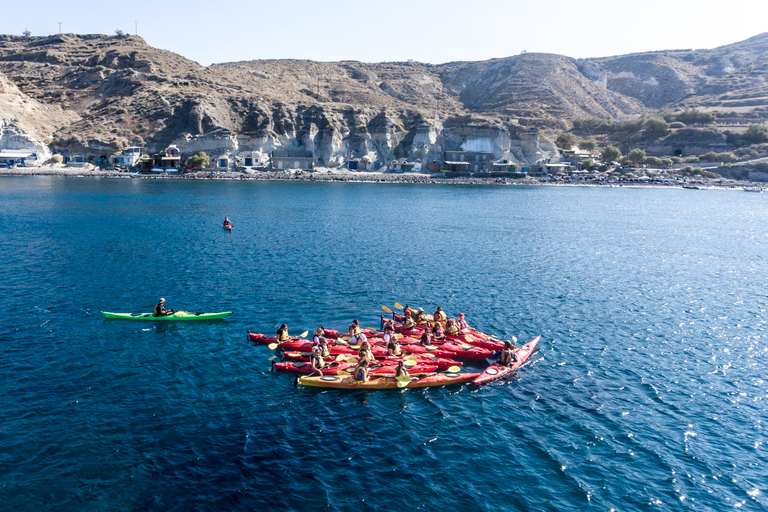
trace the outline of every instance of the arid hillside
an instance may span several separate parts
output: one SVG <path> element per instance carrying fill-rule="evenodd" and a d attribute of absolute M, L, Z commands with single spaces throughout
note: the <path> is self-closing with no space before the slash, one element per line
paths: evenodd
<path fill-rule="evenodd" d="M 27 141 L 55 151 L 104 154 L 121 145 L 138 143 L 158 150 L 174 142 L 186 153 L 202 150 L 214 153 L 287 149 L 311 152 L 321 165 L 337 166 L 355 157 L 384 162 L 397 158 L 440 159 L 444 152 L 482 148 L 496 157 L 531 163 L 555 151 L 551 139 L 579 119 L 596 118 L 612 122 L 685 108 L 717 109 L 718 116 L 735 120 L 761 119 L 768 106 L 768 34 L 712 50 L 676 50 L 579 61 L 558 55 L 530 53 L 482 62 L 456 62 L 438 65 L 415 63 L 316 62 L 295 60 L 259 60 L 202 66 L 174 53 L 149 47 L 140 37 L 62 34 L 48 37 L 0 36 L 0 147 Z"/>

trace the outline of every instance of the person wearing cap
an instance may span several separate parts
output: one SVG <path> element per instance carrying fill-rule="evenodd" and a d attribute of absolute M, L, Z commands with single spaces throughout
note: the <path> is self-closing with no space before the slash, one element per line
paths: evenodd
<path fill-rule="evenodd" d="M 160 298 L 158 303 L 154 309 L 154 316 L 159 317 L 166 316 L 174 314 L 174 309 L 166 310 L 164 306 L 165 302 L 165 298 Z"/>
<path fill-rule="evenodd" d="M 469 329 L 469 327 L 464 317 L 464 313 L 460 313 L 459 316 L 458 323 L 459 329 L 463 331 L 467 329 Z"/>
<path fill-rule="evenodd" d="M 423 308 L 419 308 L 416 315 L 416 324 L 419 325 L 425 325 L 428 323 L 426 314 L 425 313 Z"/>
<path fill-rule="evenodd" d="M 518 361 L 509 341 L 504 341 L 504 348 L 500 352 L 497 363 L 504 366 L 509 366 Z"/>
<path fill-rule="evenodd" d="M 411 329 L 416 326 L 413 318 L 413 316 L 410 312 L 410 310 L 406 310 L 406 312 L 403 321 L 403 327 L 407 329 Z"/>

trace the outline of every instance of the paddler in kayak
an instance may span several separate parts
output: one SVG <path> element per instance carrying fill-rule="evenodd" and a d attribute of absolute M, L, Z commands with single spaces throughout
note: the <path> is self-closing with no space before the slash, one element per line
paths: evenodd
<path fill-rule="evenodd" d="M 166 316 L 174 314 L 174 309 L 166 310 L 164 305 L 165 303 L 165 298 L 160 298 L 158 303 L 154 309 L 154 316 L 159 317 Z"/>
<path fill-rule="evenodd" d="M 510 366 L 517 362 L 517 358 L 515 354 L 509 341 L 505 341 L 504 347 L 500 352 L 498 357 L 497 364 L 504 366 Z"/>
<path fill-rule="evenodd" d="M 366 340 L 361 342 L 360 347 L 358 351 L 358 360 L 362 361 L 363 360 L 367 360 L 370 365 L 376 360 L 371 350 L 370 343 Z"/>
<path fill-rule="evenodd" d="M 356 380 L 360 382 L 368 382 L 368 370 L 369 364 L 367 360 L 361 359 L 358 363 L 354 370 L 353 375 Z"/>
<path fill-rule="evenodd" d="M 404 365 L 404 361 L 400 360 L 402 361 L 399 361 L 395 372 L 395 377 L 402 377 L 400 376 L 410 377 L 410 376 L 407 370 Z"/>
<path fill-rule="evenodd" d="M 432 334 L 434 339 L 438 341 L 442 341 L 445 340 L 445 331 L 443 327 L 439 322 L 435 322 L 435 323 L 432 329 Z"/>
<path fill-rule="evenodd" d="M 413 329 L 415 326 L 415 322 L 411 314 L 410 310 L 406 310 L 405 315 L 403 321 L 403 327 L 406 329 Z"/>
<path fill-rule="evenodd" d="M 320 349 L 321 357 L 326 358 L 330 356 L 330 348 L 329 346 L 326 338 L 321 336 L 319 339 L 319 343 L 318 345 Z"/>
<path fill-rule="evenodd" d="M 419 308 L 416 315 L 416 319 L 415 320 L 417 325 L 426 325 L 428 322 L 427 317 L 425 313 L 423 308 Z"/>
<path fill-rule="evenodd" d="M 460 331 L 457 321 L 453 318 L 449 319 L 448 319 L 446 323 L 445 332 L 450 335 L 458 335 Z"/>
<path fill-rule="evenodd" d="M 323 375 L 322 370 L 325 366 L 325 362 L 322 354 L 322 350 L 319 344 L 312 348 L 311 359 L 311 364 L 313 371 L 313 375 L 316 374 L 322 377 Z"/>
<path fill-rule="evenodd" d="M 223 224 L 224 229 L 231 231 L 233 226 L 232 225 L 231 221 L 227 218 L 229 217 L 225 217 Z"/>
<path fill-rule="evenodd" d="M 431 345 L 431 336 L 429 333 L 425 332 L 421 334 L 420 343 L 423 346 Z"/>
<path fill-rule="evenodd" d="M 283 323 L 277 331 L 276 334 L 276 339 L 278 343 L 282 342 L 287 341 L 289 340 L 288 329 L 287 324 Z"/>
<path fill-rule="evenodd" d="M 312 341 L 315 345 L 319 344 L 321 338 L 324 334 L 324 328 L 321 326 L 315 330 L 313 334 Z"/>
<path fill-rule="evenodd" d="M 459 329 L 463 331 L 464 331 L 470 328 L 469 327 L 464 317 L 464 313 L 460 313 L 459 315 L 458 324 Z"/>
<path fill-rule="evenodd" d="M 384 340 L 386 344 L 386 348 L 389 356 L 394 356 L 398 357 L 402 355 L 402 352 L 399 340 L 394 335 L 394 330 L 392 326 L 388 326 L 385 330 L 384 336 Z"/>
<path fill-rule="evenodd" d="M 443 311 L 442 307 L 439 306 L 436 311 L 433 315 L 433 322 L 443 324 L 445 324 L 447 320 L 447 316 L 445 312 Z"/>

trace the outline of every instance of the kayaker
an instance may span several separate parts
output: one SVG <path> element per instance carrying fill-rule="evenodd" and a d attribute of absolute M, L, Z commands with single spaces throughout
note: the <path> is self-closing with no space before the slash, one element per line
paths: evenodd
<path fill-rule="evenodd" d="M 317 346 L 313 347 L 311 355 L 311 365 L 313 370 L 313 374 L 318 374 L 321 378 L 323 375 L 322 370 L 325 364 L 322 354 L 322 350 L 318 344 Z"/>
<path fill-rule="evenodd" d="M 458 335 L 460 331 L 456 319 L 450 318 L 452 319 L 448 319 L 446 323 L 445 332 L 450 335 Z"/>
<path fill-rule="evenodd" d="M 403 327 L 407 329 L 413 329 L 415 326 L 415 322 L 410 312 L 410 310 L 408 310 L 405 314 L 403 322 Z"/>
<path fill-rule="evenodd" d="M 154 309 L 154 316 L 159 317 L 166 316 L 174 314 L 174 309 L 166 310 L 164 305 L 165 303 L 165 298 L 160 298 L 158 303 Z"/>
<path fill-rule="evenodd" d="M 445 338 L 445 331 L 442 325 L 438 322 L 436 322 L 432 329 L 433 338 L 439 341 L 443 341 Z"/>
<path fill-rule="evenodd" d="M 373 353 L 372 353 L 370 345 L 368 341 L 364 341 L 360 344 L 360 348 L 358 352 L 358 359 L 361 360 L 366 359 L 369 363 L 369 364 L 374 362 L 375 360 Z"/>
<path fill-rule="evenodd" d="M 464 318 L 464 313 L 460 313 L 459 315 L 458 324 L 459 329 L 463 331 L 467 329 L 469 329 L 469 327 L 467 323 Z"/>
<path fill-rule="evenodd" d="M 324 334 L 324 327 L 320 327 L 315 330 L 313 334 L 312 341 L 314 345 L 318 345 L 320 343 L 320 339 Z"/>
<path fill-rule="evenodd" d="M 325 358 L 330 356 L 330 348 L 329 346 L 326 338 L 321 336 L 319 340 L 319 346 L 321 354 L 321 357 Z"/>
<path fill-rule="evenodd" d="M 431 345 L 432 343 L 431 344 L 430 334 L 426 332 L 423 332 L 420 339 L 420 344 L 423 346 Z"/>
<path fill-rule="evenodd" d="M 406 368 L 405 369 L 404 361 L 400 360 L 402 361 L 399 361 L 395 372 L 395 377 L 402 377 L 400 376 L 410 377 L 410 376 Z"/>
<path fill-rule="evenodd" d="M 362 331 L 360 327 L 358 319 L 354 319 L 352 323 L 352 325 L 350 325 L 348 329 L 348 333 L 350 337 L 355 336 L 361 333 Z"/>
<path fill-rule="evenodd" d="M 286 325 L 285 323 L 280 326 L 276 333 L 276 336 L 277 342 L 283 342 L 288 340 L 289 339 L 287 323 Z"/>
<path fill-rule="evenodd" d="M 361 359 L 358 364 L 355 368 L 353 375 L 356 380 L 360 382 L 368 382 L 368 370 L 369 364 L 367 360 Z"/>
<path fill-rule="evenodd" d="M 447 320 L 447 316 L 445 312 L 443 311 L 442 307 L 439 306 L 436 311 L 433 315 L 433 320 L 435 323 L 439 323 L 444 324 Z"/>
<path fill-rule="evenodd" d="M 402 352 L 399 340 L 394 335 L 394 330 L 390 325 L 385 332 L 384 336 L 384 340 L 386 344 L 387 351 L 389 356 L 400 356 Z"/>
<path fill-rule="evenodd" d="M 226 216 L 223 222 L 223 228 L 231 230 L 232 228 L 232 223 Z"/>
<path fill-rule="evenodd" d="M 499 357 L 497 363 L 504 366 L 509 366 L 518 361 L 517 360 L 516 354 L 515 354 L 509 341 L 505 341 L 504 348 L 500 352 Z"/>
<path fill-rule="evenodd" d="M 417 313 L 416 316 L 416 324 L 419 325 L 426 325 L 428 321 L 427 322 L 427 317 L 425 313 L 423 308 L 419 308 Z"/>

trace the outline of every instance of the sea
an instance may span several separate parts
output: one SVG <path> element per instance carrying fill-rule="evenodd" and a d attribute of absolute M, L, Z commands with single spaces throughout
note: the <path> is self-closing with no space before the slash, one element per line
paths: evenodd
<path fill-rule="evenodd" d="M 205 511 L 209 510 L 386 511 L 398 510 L 453 511 L 708 511 L 768 509 L 768 339 L 768 194 L 671 188 L 224 181 L 7 176 L 0 180 L 0 508 L 11 511 Z M 377 329 L 385 312 L 407 304 L 431 312 L 440 305 L 452 318 L 463 312 L 471 326 L 519 344 L 541 335 L 537 353 L 509 378 L 486 385 L 376 391 L 319 390 L 295 386 L 295 374 L 271 371 L 280 354 L 247 340 L 247 331 L 274 334 L 281 322 L 295 335 L 319 327 L 346 330 L 353 319 Z M 175 310 L 234 313 L 219 321 L 176 323 L 106 320 L 100 312 L 150 312 L 161 296 Z M 481 371 L 484 363 L 466 361 L 462 371 Z M 231 234 L 221 227 L 225 215 L 235 224 Z"/>

